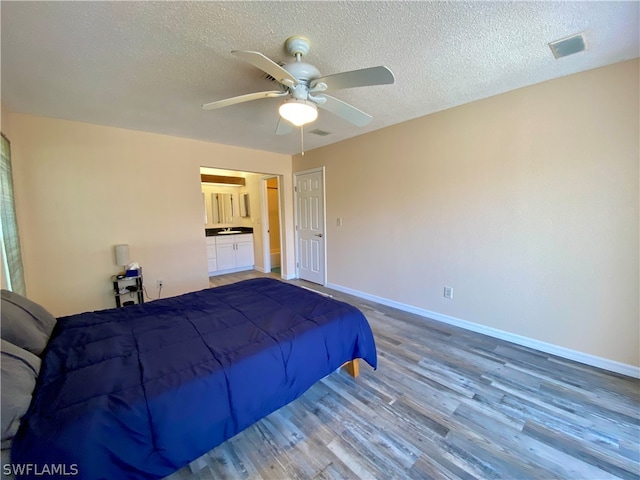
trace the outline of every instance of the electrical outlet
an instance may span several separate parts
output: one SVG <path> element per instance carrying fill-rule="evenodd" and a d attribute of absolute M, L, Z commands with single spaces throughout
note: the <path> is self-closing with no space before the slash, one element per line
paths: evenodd
<path fill-rule="evenodd" d="M 445 286 L 444 289 L 444 297 L 449 299 L 453 299 L 453 287 L 447 286 Z"/>
<path fill-rule="evenodd" d="M 157 280 L 157 286 L 158 288 L 162 288 L 163 286 L 164 281 L 162 279 L 158 279 L 160 280 Z"/>

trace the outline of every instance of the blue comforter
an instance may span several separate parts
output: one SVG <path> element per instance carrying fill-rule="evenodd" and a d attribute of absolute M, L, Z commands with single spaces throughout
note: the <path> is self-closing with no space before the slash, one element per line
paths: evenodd
<path fill-rule="evenodd" d="M 37 471 L 77 473 L 75 478 L 94 479 L 155 478 L 166 476 L 304 393 L 310 386 L 351 359 L 362 358 L 376 368 L 376 350 L 370 326 L 361 311 L 350 305 L 277 280 L 260 278 L 135 306 L 80 314 L 59 319 L 45 354 L 34 398 L 12 445 L 13 464 L 36 464 L 31 471 L 33 478 L 43 478 Z"/>

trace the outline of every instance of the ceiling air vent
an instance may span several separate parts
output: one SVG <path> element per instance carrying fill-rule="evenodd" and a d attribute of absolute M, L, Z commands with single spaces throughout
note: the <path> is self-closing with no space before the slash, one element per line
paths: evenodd
<path fill-rule="evenodd" d="M 326 136 L 331 134 L 332 133 L 319 129 L 315 129 L 311 131 L 308 133 L 314 134 L 320 136 Z"/>
<path fill-rule="evenodd" d="M 263 73 L 261 76 L 261 78 L 263 78 L 271 82 L 276 82 L 276 79 L 271 75 L 267 73 Z M 276 63 L 281 67 L 285 67 L 283 66 L 286 65 L 284 62 L 280 61 Z"/>
<path fill-rule="evenodd" d="M 586 47 L 585 40 L 583 34 L 577 34 L 575 35 L 549 43 L 549 45 L 555 58 L 557 59 L 583 51 Z"/>

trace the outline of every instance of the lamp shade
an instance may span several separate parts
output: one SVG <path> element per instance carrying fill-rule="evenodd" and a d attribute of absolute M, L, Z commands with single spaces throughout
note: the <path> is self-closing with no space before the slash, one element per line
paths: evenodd
<path fill-rule="evenodd" d="M 291 123 L 296 126 L 301 126 L 316 120 L 318 115 L 317 107 L 312 103 L 305 100 L 293 99 L 288 99 L 279 108 L 279 112 L 280 116 Z"/>
<path fill-rule="evenodd" d="M 124 266 L 130 263 L 129 250 L 129 244 L 121 244 L 115 246 L 116 264 Z"/>

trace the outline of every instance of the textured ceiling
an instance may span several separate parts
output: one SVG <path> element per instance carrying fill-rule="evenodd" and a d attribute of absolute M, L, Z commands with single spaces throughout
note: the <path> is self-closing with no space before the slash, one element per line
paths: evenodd
<path fill-rule="evenodd" d="M 311 39 L 311 50 L 304 60 L 316 66 L 323 75 L 384 64 L 395 73 L 396 84 L 336 91 L 331 94 L 374 116 L 374 120 L 365 128 L 354 127 L 324 110 L 308 130 L 319 129 L 332 133 L 322 137 L 305 132 L 305 151 L 451 107 L 561 76 L 639 57 L 639 2 L 272 2 L 1 2 L 1 86 L 2 102 L 12 111 L 173 135 L 282 153 L 300 152 L 300 135 L 274 136 L 280 99 L 264 99 L 211 111 L 202 111 L 201 104 L 229 97 L 274 88 L 261 71 L 230 54 L 231 50 L 255 50 L 278 62 L 289 62 L 283 43 L 290 35 L 303 35 Z M 588 50 L 556 61 L 547 43 L 584 31 Z"/>

